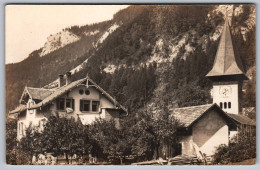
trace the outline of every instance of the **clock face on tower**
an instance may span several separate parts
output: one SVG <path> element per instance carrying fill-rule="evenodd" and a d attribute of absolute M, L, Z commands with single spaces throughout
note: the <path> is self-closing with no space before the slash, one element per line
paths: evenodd
<path fill-rule="evenodd" d="M 219 92 L 220 96 L 225 97 L 229 97 L 232 93 L 232 88 L 229 86 L 221 86 L 219 90 Z"/>

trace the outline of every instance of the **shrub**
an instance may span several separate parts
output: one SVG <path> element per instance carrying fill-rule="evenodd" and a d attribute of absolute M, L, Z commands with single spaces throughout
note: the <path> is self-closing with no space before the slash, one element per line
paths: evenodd
<path fill-rule="evenodd" d="M 241 162 L 241 161 L 253 158 L 257 157 L 256 156 L 256 137 L 254 132 L 252 136 L 247 135 L 244 133 L 239 133 L 232 139 L 236 141 L 228 146 L 226 145 L 221 145 L 217 148 L 215 153 L 213 157 L 214 161 L 214 164 L 225 164 L 237 162 Z"/>

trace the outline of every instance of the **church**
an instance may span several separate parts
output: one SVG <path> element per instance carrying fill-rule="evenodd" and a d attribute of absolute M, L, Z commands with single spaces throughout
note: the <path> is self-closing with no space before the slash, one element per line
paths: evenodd
<path fill-rule="evenodd" d="M 229 145 L 231 138 L 240 131 L 246 130 L 249 134 L 253 128 L 255 130 L 256 122 L 241 114 L 241 105 L 242 85 L 243 81 L 248 79 L 245 74 L 242 65 L 242 63 L 236 49 L 234 49 L 234 42 L 233 42 L 229 24 L 227 19 L 226 19 L 219 43 L 213 66 L 213 67 L 206 76 L 209 79 L 213 82 L 212 97 L 213 95 L 213 104 L 179 108 L 173 109 L 173 114 L 184 126 L 182 133 L 181 149 L 178 154 L 185 155 L 197 155 L 201 153 L 207 156 L 210 156 L 214 154 L 216 147 L 222 144 Z"/>

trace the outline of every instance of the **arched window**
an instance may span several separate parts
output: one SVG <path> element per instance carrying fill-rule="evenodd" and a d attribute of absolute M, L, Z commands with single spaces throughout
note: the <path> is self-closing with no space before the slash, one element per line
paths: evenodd
<path fill-rule="evenodd" d="M 223 103 L 221 101 L 220 104 L 221 110 L 223 107 Z"/>
<path fill-rule="evenodd" d="M 231 102 L 228 102 L 228 108 L 231 108 Z"/>
<path fill-rule="evenodd" d="M 224 109 L 228 108 L 227 107 L 227 102 L 224 102 Z"/>

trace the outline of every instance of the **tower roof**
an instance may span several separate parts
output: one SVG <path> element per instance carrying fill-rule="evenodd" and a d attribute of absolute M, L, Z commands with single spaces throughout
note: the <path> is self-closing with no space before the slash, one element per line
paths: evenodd
<path fill-rule="evenodd" d="M 232 36 L 229 25 L 228 20 L 226 19 L 222 34 L 221 35 L 220 40 L 215 58 L 212 70 L 205 76 L 210 77 L 215 77 L 226 76 L 239 75 L 243 77 L 245 77 L 243 67 L 240 58 L 236 49 L 234 49 L 232 38 Z"/>

